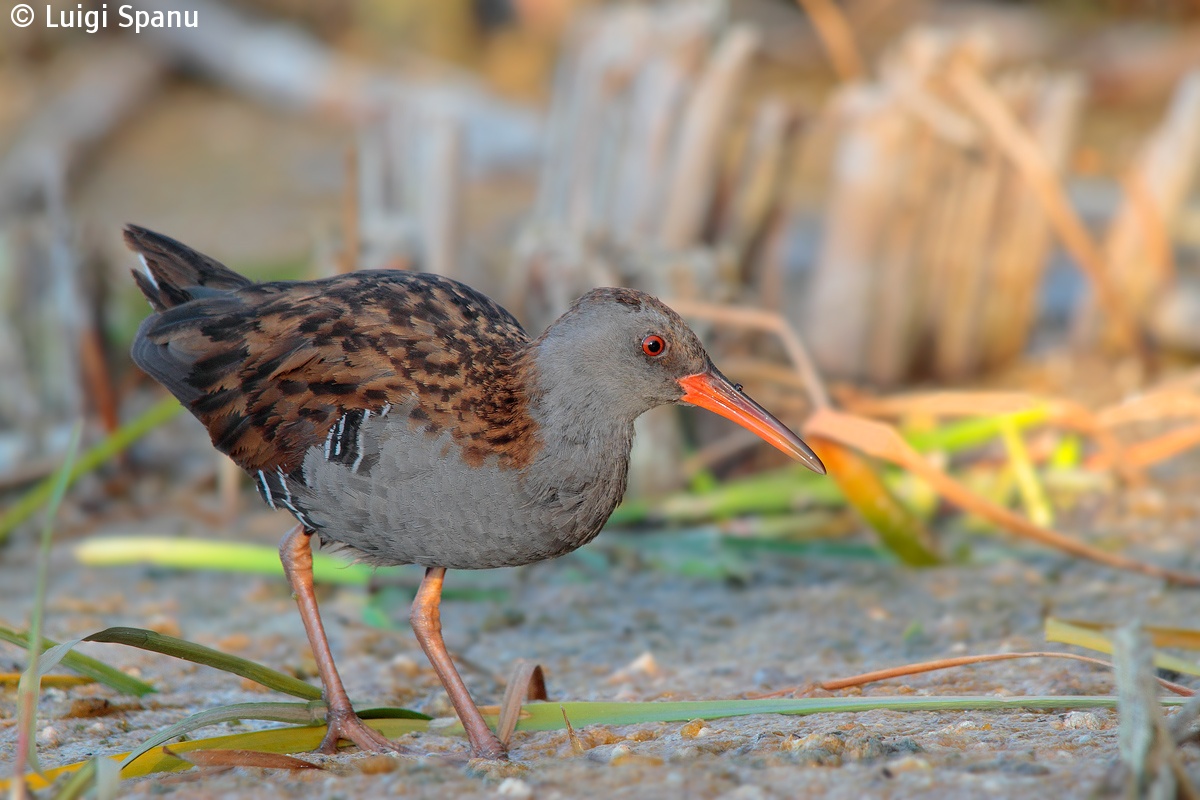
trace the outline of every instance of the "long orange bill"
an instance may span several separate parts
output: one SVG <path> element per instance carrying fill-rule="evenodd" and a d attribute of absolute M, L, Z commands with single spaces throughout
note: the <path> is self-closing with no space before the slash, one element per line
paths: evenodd
<path fill-rule="evenodd" d="M 741 425 L 818 474 L 825 474 L 825 467 L 810 447 L 779 420 L 713 369 L 681 378 L 678 382 L 684 391 L 682 401 L 714 412 Z"/>

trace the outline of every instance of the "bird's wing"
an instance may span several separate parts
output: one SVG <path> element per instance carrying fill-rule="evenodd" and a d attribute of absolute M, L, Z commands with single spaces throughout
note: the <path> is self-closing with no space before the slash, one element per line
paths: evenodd
<path fill-rule="evenodd" d="M 394 404 L 408 407 L 410 423 L 433 433 L 449 428 L 469 464 L 493 453 L 519 460 L 520 443 L 530 423 L 511 363 L 529 339 L 508 311 L 463 284 L 439 276 L 393 271 L 372 271 L 307 282 L 267 283 L 204 292 L 146 318 L 139 330 L 131 352 L 138 365 L 169 389 L 207 427 L 214 445 L 250 473 L 289 474 L 300 467 L 309 448 L 332 445 L 367 412 L 379 413 Z"/>

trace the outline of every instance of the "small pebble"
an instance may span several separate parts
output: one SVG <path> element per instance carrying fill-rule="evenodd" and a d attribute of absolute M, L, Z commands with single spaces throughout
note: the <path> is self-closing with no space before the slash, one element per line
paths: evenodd
<path fill-rule="evenodd" d="M 589 760 L 606 764 L 611 763 L 615 760 L 632 752 L 629 747 L 622 744 L 615 744 L 613 745 L 601 745 L 588 750 L 586 757 Z"/>
<path fill-rule="evenodd" d="M 883 769 L 885 776 L 890 777 L 898 774 L 910 772 L 926 772 L 931 770 L 932 766 L 926 759 L 915 756 L 907 756 L 887 762 Z"/>
<path fill-rule="evenodd" d="M 1064 715 L 1062 719 L 1062 728 L 1068 730 L 1102 730 L 1105 726 L 1104 722 L 1099 715 L 1094 712 L 1089 712 L 1073 711 Z"/>
<path fill-rule="evenodd" d="M 616 733 L 610 728 L 606 726 L 599 725 L 589 727 L 577 733 L 582 744 L 585 749 L 591 749 L 600 746 L 614 744 L 624 741 L 624 737 Z"/>
<path fill-rule="evenodd" d="M 681 737 L 687 739 L 694 739 L 701 738 L 711 733 L 712 729 L 708 727 L 705 721 L 701 719 L 694 719 L 684 725 L 680 730 Z"/>
<path fill-rule="evenodd" d="M 359 772 L 370 775 L 388 773 L 396 770 L 399 764 L 399 760 L 394 757 L 386 755 L 375 755 L 359 760 L 357 764 Z"/>
<path fill-rule="evenodd" d="M 61 744 L 57 730 L 52 726 L 46 726 L 38 733 L 36 739 L 39 746 L 55 747 Z"/>
<path fill-rule="evenodd" d="M 73 700 L 66 714 L 67 717 L 84 718 L 105 716 L 114 710 L 112 705 L 107 699 L 98 697 L 88 697 Z"/>
<path fill-rule="evenodd" d="M 502 797 L 513 798 L 520 800 L 525 800 L 532 797 L 533 793 L 532 787 L 525 781 L 519 778 L 512 777 L 508 777 L 501 782 L 497 789 L 497 794 Z"/>
<path fill-rule="evenodd" d="M 631 680 L 637 676 L 656 677 L 662 672 L 654 656 L 648 651 L 643 653 L 627 665 L 613 673 L 608 679 L 608 683 L 617 683 Z"/>
<path fill-rule="evenodd" d="M 841 753 L 845 748 L 845 743 L 842 737 L 830 734 L 814 733 L 802 737 L 792 736 L 785 740 L 781 745 L 786 749 L 793 751 L 807 750 L 812 751 L 823 751 L 831 753 Z"/>
<path fill-rule="evenodd" d="M 391 659 L 390 663 L 390 667 L 400 675 L 406 678 L 414 678 L 420 673 L 420 667 L 416 660 L 407 655 L 401 654 Z"/>
<path fill-rule="evenodd" d="M 761 786 L 749 784 L 745 784 L 723 794 L 719 795 L 719 800 L 766 800 L 767 795 Z"/>

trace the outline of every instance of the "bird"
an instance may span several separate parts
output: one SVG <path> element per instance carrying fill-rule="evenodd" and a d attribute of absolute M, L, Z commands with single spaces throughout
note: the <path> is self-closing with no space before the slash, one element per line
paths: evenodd
<path fill-rule="evenodd" d="M 805 442 L 717 370 L 695 333 L 677 313 L 648 293 L 626 288 L 597 288 L 586 293 L 535 339 L 499 304 L 461 282 L 437 275 L 397 270 L 364 270 L 316 280 L 256 282 L 167 236 L 128 224 L 123 239 L 141 261 L 131 274 L 154 311 L 139 324 L 130 357 L 205 426 L 214 446 L 243 468 L 268 506 L 290 512 L 297 522 L 281 539 L 279 552 L 322 680 L 328 730 L 317 750 L 333 754 L 343 739 L 371 752 L 405 752 L 357 717 L 338 674 L 313 590 L 312 541 L 372 565 L 416 564 L 426 570 L 409 612 L 412 627 L 465 729 L 472 758 L 505 760 L 508 751 L 487 725 L 445 647 L 438 609 L 446 570 L 518 566 L 561 556 L 586 544 L 597 535 L 625 493 L 635 418 L 667 403 L 700 406 L 738 423 L 818 474 L 826 468 Z"/>

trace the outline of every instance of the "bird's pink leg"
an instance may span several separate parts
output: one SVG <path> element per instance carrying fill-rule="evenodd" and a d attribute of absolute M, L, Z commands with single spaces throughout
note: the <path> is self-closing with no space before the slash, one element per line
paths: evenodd
<path fill-rule="evenodd" d="M 406 752 L 402 748 L 365 724 L 355 713 L 336 668 L 318 609 L 313 584 L 313 563 L 309 532 L 299 524 L 284 536 L 280 543 L 279 550 L 285 574 L 291 586 L 316 662 L 323 686 L 323 692 L 327 710 L 326 722 L 329 729 L 317 751 L 330 754 L 336 753 L 339 739 L 347 739 L 362 749 L 371 752 Z"/>
<path fill-rule="evenodd" d="M 416 638 L 438 675 L 468 735 L 473 757 L 489 759 L 507 759 L 506 749 L 492 730 L 488 727 L 451 659 L 442 637 L 440 617 L 440 601 L 446 568 L 428 568 L 410 610 L 410 619 Z"/>

